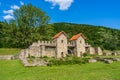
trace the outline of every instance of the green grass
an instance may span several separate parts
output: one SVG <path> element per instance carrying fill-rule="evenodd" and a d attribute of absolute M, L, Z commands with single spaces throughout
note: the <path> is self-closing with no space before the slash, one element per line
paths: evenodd
<path fill-rule="evenodd" d="M 120 62 L 115 62 L 111 64 L 107 64 L 100 62 L 88 64 L 87 62 L 87 64 L 79 65 L 68 65 L 56 66 L 48 67 L 50 66 L 42 67 L 24 67 L 19 60 L 11 60 L 9 61 L 5 60 L 1 60 L 0 63 L 0 80 L 120 80 Z"/>
<path fill-rule="evenodd" d="M 17 53 L 21 50 L 20 49 L 16 48 L 0 48 L 0 55 L 10 55 L 19 54 Z"/>
<path fill-rule="evenodd" d="M 103 50 L 103 52 L 120 52 L 120 50 L 113 50 L 115 51 L 107 50 Z"/>
<path fill-rule="evenodd" d="M 120 58 L 120 55 L 114 56 L 110 55 L 108 56 L 98 56 L 96 57 L 105 58 Z"/>
<path fill-rule="evenodd" d="M 115 50 L 115 52 L 120 52 L 120 50 Z"/>

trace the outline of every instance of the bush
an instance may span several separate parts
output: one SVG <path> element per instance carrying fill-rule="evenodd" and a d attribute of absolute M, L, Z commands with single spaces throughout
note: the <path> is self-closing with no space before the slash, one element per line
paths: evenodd
<path fill-rule="evenodd" d="M 57 65 L 55 66 L 62 65 L 68 65 L 77 64 L 81 65 L 79 64 L 83 64 L 87 63 L 87 59 L 85 58 L 73 57 L 69 56 L 71 57 L 67 57 L 60 59 L 54 59 L 50 60 L 48 66 Z"/>
<path fill-rule="evenodd" d="M 83 57 L 90 56 L 90 54 L 86 53 L 85 54 L 84 52 Z"/>
<path fill-rule="evenodd" d="M 99 56 L 97 54 L 93 54 L 85 53 L 84 52 L 83 57 L 94 57 Z"/>

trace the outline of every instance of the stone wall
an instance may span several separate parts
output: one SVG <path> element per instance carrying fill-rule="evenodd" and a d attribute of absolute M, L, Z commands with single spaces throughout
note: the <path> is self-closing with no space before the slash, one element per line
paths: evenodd
<path fill-rule="evenodd" d="M 41 56 L 40 53 L 40 49 L 41 51 L 40 46 L 30 46 L 32 47 L 28 48 L 28 54 L 31 56 L 40 57 Z"/>
<path fill-rule="evenodd" d="M 42 56 L 54 57 L 55 57 L 55 52 L 56 48 L 54 47 L 50 47 L 46 46 L 45 49 L 45 54 Z"/>
<path fill-rule="evenodd" d="M 96 48 L 96 53 L 99 55 L 103 55 L 103 52 L 101 48 L 99 47 Z"/>
<path fill-rule="evenodd" d="M 0 60 L 10 60 L 14 59 L 14 55 L 0 55 Z"/>
<path fill-rule="evenodd" d="M 68 43 L 67 40 L 67 39 L 66 35 L 62 34 L 57 38 L 56 38 L 52 41 L 41 41 L 35 42 L 30 46 L 26 49 L 21 50 L 20 55 L 19 53 L 19 58 L 24 58 L 22 59 L 29 57 L 27 56 L 42 57 L 46 56 L 51 57 L 55 57 L 59 58 L 64 57 L 68 54 L 68 48 L 72 48 L 71 49 L 73 53 L 73 55 L 77 55 L 75 56 L 79 57 L 85 53 L 86 52 L 92 54 L 96 54 L 101 55 L 103 54 L 101 48 L 99 47 L 95 48 L 90 46 L 91 45 L 85 44 L 85 39 L 81 36 L 76 40 L 72 41 Z M 88 47 L 87 48 L 87 49 L 84 48 Z"/>
<path fill-rule="evenodd" d="M 91 54 L 95 54 L 96 52 L 95 48 L 94 47 L 90 47 L 89 46 L 88 51 L 87 53 Z"/>
<path fill-rule="evenodd" d="M 19 59 L 24 59 L 28 57 L 28 52 L 27 54 L 28 50 L 27 52 L 28 49 L 22 49 L 18 55 L 19 57 Z"/>
<path fill-rule="evenodd" d="M 101 48 L 99 47 L 87 47 L 87 53 L 92 54 L 104 55 L 103 54 L 103 52 Z"/>

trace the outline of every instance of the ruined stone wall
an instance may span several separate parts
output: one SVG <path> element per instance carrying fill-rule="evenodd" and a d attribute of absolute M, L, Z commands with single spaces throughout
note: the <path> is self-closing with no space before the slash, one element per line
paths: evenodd
<path fill-rule="evenodd" d="M 40 49 L 41 51 L 40 46 L 31 46 L 28 51 L 28 54 L 31 56 L 40 57 L 41 56 L 40 53 L 41 55 L 40 51 Z"/>
<path fill-rule="evenodd" d="M 99 47 L 96 48 L 96 53 L 99 55 L 103 55 L 103 52 L 101 48 Z"/>
<path fill-rule="evenodd" d="M 51 57 L 55 57 L 56 56 L 55 51 L 55 47 L 51 47 L 47 46 L 45 48 L 45 54 L 43 56 Z"/>
<path fill-rule="evenodd" d="M 45 52 L 45 46 L 55 46 L 55 43 L 50 41 L 37 41 L 39 42 L 35 42 L 30 46 L 29 47 L 29 48 L 21 50 L 19 54 L 19 58 L 27 58 L 29 56 L 39 57 L 43 57 L 43 56 L 47 55 L 47 52 Z M 50 53 L 51 53 L 51 52 L 50 51 Z M 48 57 L 49 57 L 49 56 L 48 55 Z"/>
<path fill-rule="evenodd" d="M 96 49 L 93 47 L 89 47 L 88 49 L 88 53 L 91 54 L 95 54 L 96 53 Z"/>
<path fill-rule="evenodd" d="M 10 60 L 14 58 L 14 55 L 0 55 L 0 60 Z"/>
<path fill-rule="evenodd" d="M 88 48 L 87 49 L 87 53 L 92 54 L 104 55 L 103 54 L 103 52 L 101 48 L 99 47 L 90 47 Z"/>

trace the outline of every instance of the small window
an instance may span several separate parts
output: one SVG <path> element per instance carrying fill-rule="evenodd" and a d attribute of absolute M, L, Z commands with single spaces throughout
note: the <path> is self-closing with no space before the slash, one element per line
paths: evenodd
<path fill-rule="evenodd" d="M 80 42 L 81 43 L 82 43 L 81 39 Z"/>
<path fill-rule="evenodd" d="M 63 43 L 63 40 L 61 40 L 61 43 Z"/>

